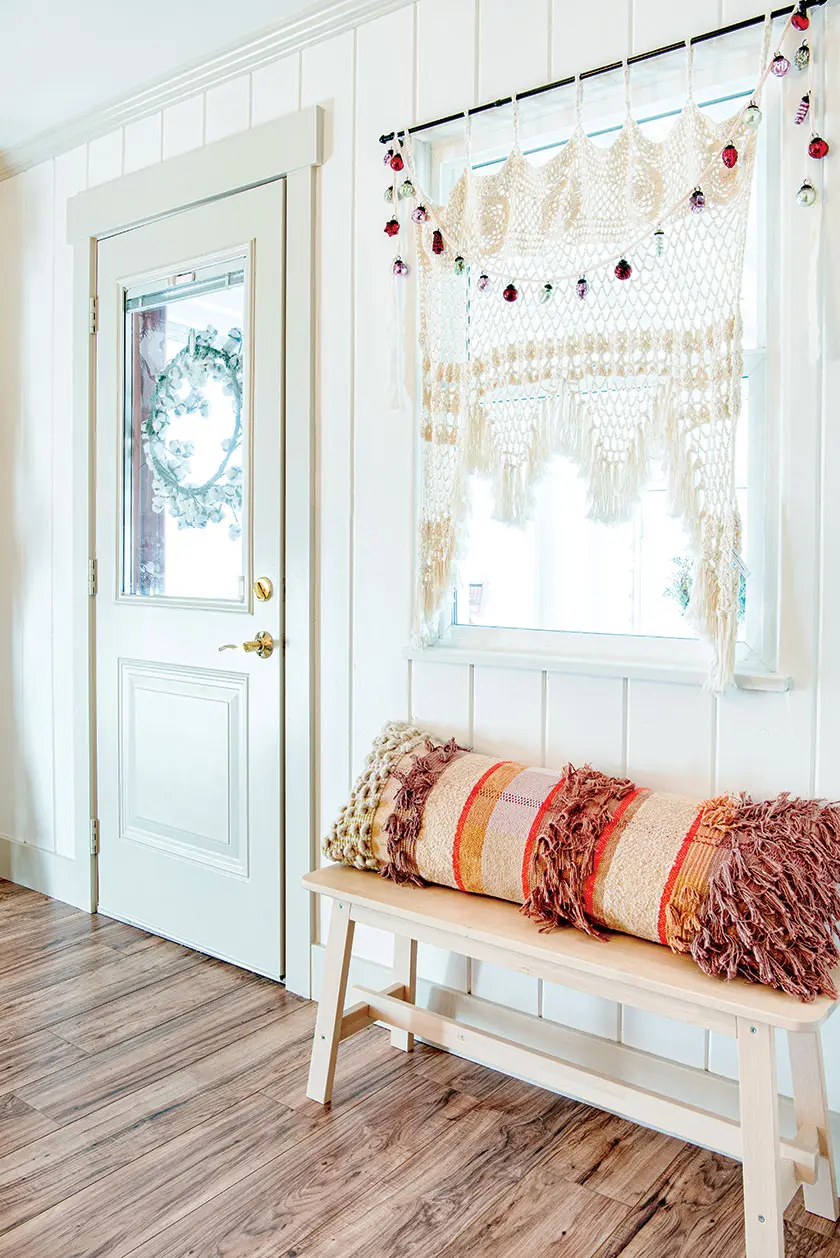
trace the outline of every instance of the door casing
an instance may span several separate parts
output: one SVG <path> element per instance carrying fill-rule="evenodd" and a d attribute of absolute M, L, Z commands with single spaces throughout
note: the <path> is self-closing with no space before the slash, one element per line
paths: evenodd
<path fill-rule="evenodd" d="M 316 530 L 315 525 L 316 388 L 315 383 L 315 171 L 323 156 L 323 110 L 314 106 L 82 193 L 68 201 L 68 239 L 74 248 L 74 444 L 72 474 L 75 487 L 73 533 L 74 598 L 70 629 L 74 646 L 73 694 L 75 715 L 74 773 L 76 860 L 64 862 L 65 898 L 95 911 L 97 898 L 95 850 L 90 838 L 96 816 L 95 698 L 95 598 L 89 594 L 90 561 L 95 560 L 94 463 L 96 349 L 97 240 L 188 208 L 283 177 L 286 184 L 286 256 L 284 413 L 294 421 L 286 424 L 284 462 L 285 506 L 284 531 L 285 610 L 284 815 L 285 982 L 289 990 L 307 997 L 311 992 L 311 946 L 315 937 L 314 907 L 300 880 L 315 862 L 315 715 L 317 644 L 315 633 Z"/>

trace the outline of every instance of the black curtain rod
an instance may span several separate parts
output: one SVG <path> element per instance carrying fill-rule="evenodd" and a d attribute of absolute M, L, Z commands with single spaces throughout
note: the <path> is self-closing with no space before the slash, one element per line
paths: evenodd
<path fill-rule="evenodd" d="M 762 14 L 693 37 L 688 41 L 682 41 L 650 51 L 633 55 L 627 58 L 628 65 L 638 64 L 686 48 L 686 42 L 696 45 L 764 23 L 767 14 Z M 393 132 L 380 136 L 380 143 L 388 144 L 398 136 L 417 133 L 463 119 L 465 115 L 474 116 L 513 103 L 513 96 L 508 96 L 453 114 L 409 127 L 406 131 Z M 516 99 L 520 101 L 575 84 L 576 75 L 517 93 Z M 583 72 L 579 76 L 582 81 L 622 69 L 623 60 Z M 824 5 L 828 0 L 800 0 L 798 7 L 803 11 Z M 793 6 L 789 5 L 775 10 L 769 15 L 774 19 L 789 15 Z"/>

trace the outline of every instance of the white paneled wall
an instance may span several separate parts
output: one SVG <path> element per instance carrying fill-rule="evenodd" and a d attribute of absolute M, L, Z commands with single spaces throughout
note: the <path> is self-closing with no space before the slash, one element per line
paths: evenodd
<path fill-rule="evenodd" d="M 836 422 L 805 436 L 789 426 L 784 461 L 783 591 L 794 592 L 781 626 L 782 656 L 796 683 L 791 694 L 736 693 L 718 702 L 693 685 L 405 659 L 414 584 L 415 432 L 412 416 L 388 409 L 385 323 L 389 281 L 382 227 L 384 185 L 380 133 L 677 39 L 760 10 L 757 0 L 601 0 L 590 6 L 571 0 L 419 0 L 384 17 L 147 117 L 0 185 L 0 239 L 15 246 L 0 292 L 0 444 L 4 614 L 0 618 L 0 709 L 4 754 L 0 768 L 0 834 L 58 855 L 73 853 L 73 698 L 68 681 L 72 645 L 65 629 L 74 580 L 68 533 L 72 487 L 67 481 L 70 434 L 70 260 L 63 229 L 66 198 L 81 190 L 317 101 L 327 112 L 326 155 L 318 185 L 319 338 L 319 808 L 321 833 L 327 829 L 377 731 L 387 719 L 409 718 L 486 750 L 553 766 L 584 761 L 651 785 L 704 797 L 723 789 L 840 793 L 840 493 L 840 438 Z M 424 976 L 602 1036 L 725 1073 L 733 1069 L 728 1044 L 684 1026 L 423 948 L 419 965 Z M 824 340 L 807 388 L 837 396 L 840 385 L 837 312 L 828 309 Z M 826 251 L 826 289 L 840 292 L 840 237 L 830 188 L 826 197 L 834 248 Z M 359 952 L 387 963 L 390 943 L 376 932 L 358 932 Z M 833 1104 L 840 1109 L 840 1061 L 829 1051 Z M 828 116 L 826 131 L 840 136 L 840 119 Z M 802 292 L 786 294 L 795 309 Z"/>

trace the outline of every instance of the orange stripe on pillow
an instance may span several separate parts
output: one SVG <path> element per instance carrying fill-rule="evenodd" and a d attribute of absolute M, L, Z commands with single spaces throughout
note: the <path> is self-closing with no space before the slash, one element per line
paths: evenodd
<path fill-rule="evenodd" d="M 593 869 L 584 887 L 584 907 L 587 914 L 592 916 L 594 911 L 594 895 L 600 861 L 616 829 L 630 806 L 642 796 L 651 793 L 645 788 L 636 788 L 619 802 L 610 820 L 598 840 L 593 859 Z"/>
<path fill-rule="evenodd" d="M 454 880 L 459 889 L 481 893 L 483 889 L 481 881 L 481 855 L 487 828 L 487 824 L 500 795 L 511 781 L 522 771 L 523 767 L 515 762 L 496 762 L 480 777 L 470 792 L 460 814 L 455 836 L 452 855 Z"/>
<path fill-rule="evenodd" d="M 661 900 L 658 921 L 658 935 L 661 943 L 668 947 L 667 928 L 667 910 L 677 879 L 703 820 L 704 810 L 701 808 L 684 839 L 668 877 L 663 892 Z"/>
<path fill-rule="evenodd" d="M 564 787 L 566 779 L 562 777 L 548 794 L 539 809 L 529 832 L 523 855 L 521 880 L 523 896 L 526 901 L 530 894 L 530 867 L 533 851 L 538 834 L 546 813 L 559 791 Z"/>

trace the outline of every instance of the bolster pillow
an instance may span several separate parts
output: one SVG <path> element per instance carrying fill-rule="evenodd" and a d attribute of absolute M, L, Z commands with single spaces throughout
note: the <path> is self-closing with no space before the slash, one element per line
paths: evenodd
<path fill-rule="evenodd" d="M 729 979 L 739 976 L 811 1000 L 821 994 L 837 997 L 832 972 L 839 962 L 836 935 L 840 918 L 840 805 L 787 796 L 756 804 L 747 795 L 723 795 L 705 802 L 647 789 L 586 766 L 553 771 L 480 755 L 407 724 L 391 723 L 376 740 L 362 775 L 324 845 L 328 858 L 418 886 L 433 883 L 515 902 L 544 930 L 567 923 L 602 939 L 606 929 L 635 935 L 690 955 L 705 973 Z"/>

